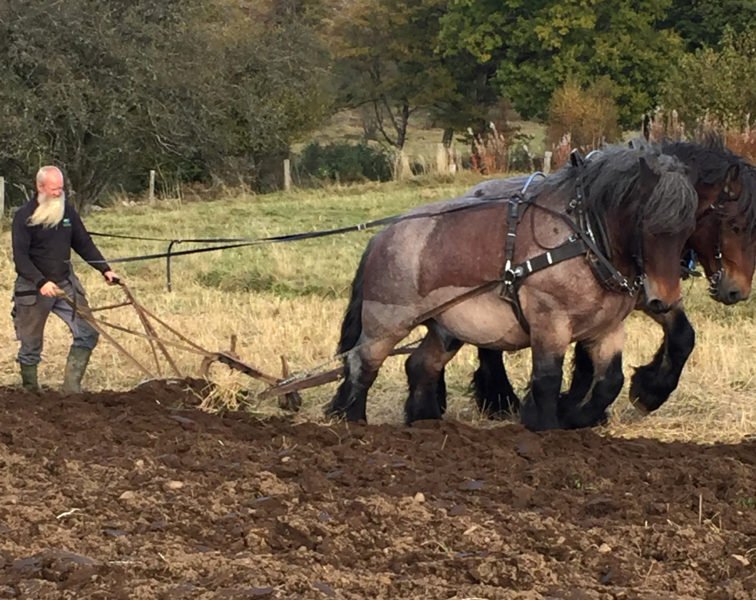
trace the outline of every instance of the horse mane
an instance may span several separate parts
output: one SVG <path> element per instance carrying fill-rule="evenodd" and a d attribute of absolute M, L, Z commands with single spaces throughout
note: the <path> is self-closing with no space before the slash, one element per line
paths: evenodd
<path fill-rule="evenodd" d="M 731 166 L 738 166 L 741 186 L 741 193 L 738 199 L 738 209 L 745 216 L 748 233 L 752 236 L 756 236 L 756 174 L 754 166 L 744 159 L 727 148 L 724 137 L 717 131 L 706 131 L 692 142 L 672 141 L 666 141 L 661 144 L 664 152 L 676 156 L 691 168 L 696 182 L 702 182 L 709 185 L 718 185 L 723 182 Z"/>
<path fill-rule="evenodd" d="M 740 182 L 741 180 L 741 193 L 738 202 L 739 210 L 746 216 L 747 230 L 751 238 L 756 238 L 756 167 L 744 161 L 741 165 Z"/>
<path fill-rule="evenodd" d="M 685 165 L 675 157 L 663 154 L 656 145 L 647 143 L 639 147 L 630 148 L 617 145 L 607 146 L 585 163 L 582 169 L 582 176 L 586 207 L 597 219 L 604 220 L 612 213 L 629 212 L 642 216 L 644 230 L 648 234 L 673 233 L 694 227 L 697 196 L 688 177 Z M 574 198 L 578 169 L 569 163 L 543 182 L 541 190 L 545 194 L 552 190 Z M 640 188 L 641 158 L 644 158 L 649 167 L 660 177 L 650 195 L 642 198 Z"/>
<path fill-rule="evenodd" d="M 712 132 L 703 138 L 703 143 L 684 141 L 677 141 L 663 140 L 660 147 L 664 153 L 675 156 L 691 169 L 694 181 L 712 185 L 722 184 L 728 171 L 732 165 L 740 163 L 742 159 L 726 148 L 720 137 Z"/>

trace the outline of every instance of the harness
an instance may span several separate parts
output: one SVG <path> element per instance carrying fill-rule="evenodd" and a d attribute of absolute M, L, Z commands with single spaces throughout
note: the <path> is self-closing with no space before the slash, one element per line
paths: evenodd
<path fill-rule="evenodd" d="M 596 277 L 603 287 L 611 291 L 636 296 L 644 282 L 642 248 L 642 236 L 639 236 L 639 243 L 634 258 L 640 275 L 631 280 L 620 272 L 612 263 L 605 225 L 591 216 L 586 209 L 583 176 L 584 160 L 577 150 L 573 150 L 570 156 L 571 163 L 577 170 L 575 196 L 568 204 L 567 215 L 537 204 L 524 195 L 535 174 L 529 178 L 522 191 L 514 195 L 508 202 L 508 228 L 505 244 L 505 261 L 501 277 L 500 297 L 511 304 L 517 320 L 526 333 L 530 333 L 530 327 L 522 309 L 518 290 L 527 277 L 551 266 L 582 255 L 586 257 Z M 517 229 L 524 214 L 531 205 L 564 221 L 574 231 L 565 243 L 516 265 L 513 264 Z"/>
<path fill-rule="evenodd" d="M 718 285 L 724 275 L 724 266 L 722 250 L 722 233 L 724 224 L 721 218 L 719 218 L 719 224 L 717 241 L 715 245 L 714 258 L 717 270 L 708 278 L 710 295 L 716 294 Z M 716 201 L 706 207 L 697 218 L 698 223 L 712 212 L 718 215 L 718 211 L 724 209 L 727 202 L 737 201 L 737 197 L 731 191 L 729 184 L 725 184 Z M 688 256 L 688 265 L 684 265 L 684 269 L 688 275 L 701 276 L 698 272 L 693 270 L 696 259 L 695 251 L 691 250 Z"/>

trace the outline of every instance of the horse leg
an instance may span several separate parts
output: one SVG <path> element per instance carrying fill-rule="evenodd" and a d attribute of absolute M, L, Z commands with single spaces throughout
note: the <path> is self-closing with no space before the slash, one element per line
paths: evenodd
<path fill-rule="evenodd" d="M 665 314 L 648 314 L 664 328 L 664 339 L 661 346 L 656 353 L 651 363 L 637 368 L 631 378 L 630 397 L 634 403 L 645 411 L 651 412 L 659 408 L 677 387 L 683 369 L 695 345 L 695 332 L 681 305 Z"/>
<path fill-rule="evenodd" d="M 569 412 L 582 403 L 589 392 L 594 379 L 595 371 L 591 356 L 589 352 L 587 342 L 581 341 L 576 343 L 573 361 L 573 365 L 572 379 L 568 392 L 560 394 L 558 409 L 560 417 Z"/>
<path fill-rule="evenodd" d="M 571 332 L 567 326 L 555 326 L 551 328 L 545 328 L 541 331 L 532 331 L 531 336 L 531 345 L 533 366 L 530 389 L 520 409 L 520 416 L 522 424 L 530 430 L 535 431 L 560 428 L 557 412 L 557 405 L 561 388 L 563 363 L 566 350 L 570 342 Z"/>
<path fill-rule="evenodd" d="M 344 378 L 331 402 L 326 406 L 325 413 L 327 417 L 346 418 L 347 421 L 367 421 L 366 410 L 367 394 L 375 379 L 381 366 L 397 342 L 401 340 L 405 335 L 394 337 L 376 340 L 366 343 L 361 339 L 356 349 L 349 354 L 344 362 Z"/>
<path fill-rule="evenodd" d="M 405 362 L 405 371 L 408 377 L 409 395 L 405 405 L 405 419 L 407 424 L 424 419 L 440 419 L 446 407 L 446 386 L 443 378 L 445 365 L 452 359 L 463 344 L 436 323 L 429 323 L 428 328 L 428 333 L 418 348 L 413 351 Z"/>
<path fill-rule="evenodd" d="M 447 390 L 445 382 L 445 366 L 441 371 L 437 385 L 437 390 L 436 394 L 437 402 L 439 409 L 440 413 L 442 416 L 445 414 L 447 407 Z"/>
<path fill-rule="evenodd" d="M 502 351 L 482 348 L 478 348 L 479 366 L 473 376 L 473 385 L 476 402 L 481 413 L 491 419 L 504 418 L 513 414 L 519 409 L 520 401 L 509 380 L 505 369 Z"/>
<path fill-rule="evenodd" d="M 561 415 L 561 421 L 566 427 L 573 428 L 591 427 L 607 422 L 606 410 L 614 401 L 621 391 L 624 381 L 624 375 L 622 369 L 622 351 L 624 343 L 624 325 L 621 323 L 598 340 L 584 345 L 580 353 L 584 353 L 581 359 L 590 363 L 593 370 L 593 376 L 589 386 L 585 393 L 585 400 L 568 406 Z"/>

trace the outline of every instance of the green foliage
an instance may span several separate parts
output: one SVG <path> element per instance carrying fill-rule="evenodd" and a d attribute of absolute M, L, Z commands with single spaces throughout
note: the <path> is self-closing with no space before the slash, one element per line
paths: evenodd
<path fill-rule="evenodd" d="M 0 112 L 0 169 L 10 180 L 31 186 L 34 172 L 42 162 L 62 165 L 80 205 L 96 201 L 106 189 L 143 190 L 149 168 L 182 180 L 217 178 L 258 185 L 263 177 L 266 158 L 287 153 L 288 144 L 318 123 L 329 107 L 322 49 L 310 23 L 296 11 L 281 11 L 276 3 L 186 0 L 155 3 L 142 0 L 126 3 L 97 0 L 41 0 L 31 3 L 9 2 L 0 4 Z"/>
<path fill-rule="evenodd" d="M 742 126 L 745 115 L 756 115 L 756 27 L 736 35 L 732 30 L 727 30 L 718 49 L 706 47 L 683 57 L 665 85 L 662 102 L 665 107 L 677 110 L 682 121 L 691 124 L 708 115 L 726 125 L 738 127 Z"/>
<path fill-rule="evenodd" d="M 534 159 L 534 155 L 532 148 L 533 136 L 521 133 L 514 134 L 512 147 L 509 153 L 509 171 L 529 173 L 535 170 Z"/>
<path fill-rule="evenodd" d="M 315 141 L 305 147 L 295 161 L 295 169 L 301 180 L 310 178 L 323 181 L 356 182 L 367 180 L 382 181 L 389 181 L 392 176 L 392 160 L 388 153 L 380 149 L 363 144 L 333 143 L 322 146 Z"/>
<path fill-rule="evenodd" d="M 435 117 L 437 126 L 463 129 L 473 122 L 482 120 L 486 106 L 497 98 L 489 83 L 488 74 L 490 67 L 478 63 L 474 56 L 462 51 L 443 57 L 436 52 L 440 18 L 444 14 L 448 0 L 354 0 L 335 7 L 329 25 L 329 37 L 334 58 L 339 105 L 344 108 L 369 107 L 374 117 L 374 124 L 383 141 L 401 150 L 405 144 L 409 119 L 419 109 L 427 110 Z"/>
<path fill-rule="evenodd" d="M 570 79 L 554 93 L 550 104 L 547 136 L 550 143 L 557 143 L 566 134 L 570 134 L 572 145 L 576 147 L 596 148 L 603 142 L 615 142 L 620 136 L 618 121 L 618 109 L 612 95 L 612 83 L 603 77 L 584 89 L 576 82 Z"/>
<path fill-rule="evenodd" d="M 684 42 L 686 51 L 691 52 L 706 46 L 711 47 L 717 46 L 723 37 L 726 29 L 731 29 L 737 33 L 741 33 L 756 21 L 756 3 L 752 0 L 672 0 L 671 6 L 661 26 L 673 28 L 680 36 Z"/>
<path fill-rule="evenodd" d="M 570 0 L 566 1 L 542 0 L 527 3 L 520 0 L 456 0 L 442 19 L 441 44 L 447 53 L 467 50 L 482 62 L 494 61 L 500 93 L 511 100 L 515 108 L 526 118 L 545 118 L 552 95 L 570 77 L 583 86 L 604 76 L 612 83 L 612 95 L 618 106 L 620 122 L 625 126 L 635 126 L 642 113 L 653 107 L 665 73 L 679 51 L 680 43 L 676 34 L 659 26 L 672 0 Z"/>

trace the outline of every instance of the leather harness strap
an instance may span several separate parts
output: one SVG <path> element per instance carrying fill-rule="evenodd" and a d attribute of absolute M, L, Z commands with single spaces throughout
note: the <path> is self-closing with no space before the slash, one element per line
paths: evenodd
<path fill-rule="evenodd" d="M 607 254 L 611 254 L 608 248 L 608 238 L 602 224 L 597 227 L 600 232 L 598 242 L 585 209 L 585 191 L 583 186 L 582 173 L 584 162 L 576 149 L 571 155 L 572 164 L 577 170 L 575 196 L 568 205 L 567 214 L 561 213 L 537 204 L 518 193 L 509 200 L 508 229 L 505 244 L 505 262 L 501 277 L 500 297 L 511 304 L 516 317 L 520 325 L 526 333 L 530 333 L 530 326 L 523 312 L 519 296 L 519 289 L 525 279 L 534 273 L 565 261 L 582 255 L 586 257 L 596 277 L 605 288 L 618 293 L 626 293 L 633 296 L 639 291 L 643 281 L 643 274 L 639 275 L 631 282 L 612 263 Z M 543 210 L 564 221 L 574 232 L 566 242 L 542 254 L 513 266 L 517 228 L 526 210 L 531 206 Z M 635 257 L 639 272 L 643 273 L 642 239 Z M 573 213 L 577 216 L 574 221 L 569 215 Z"/>

